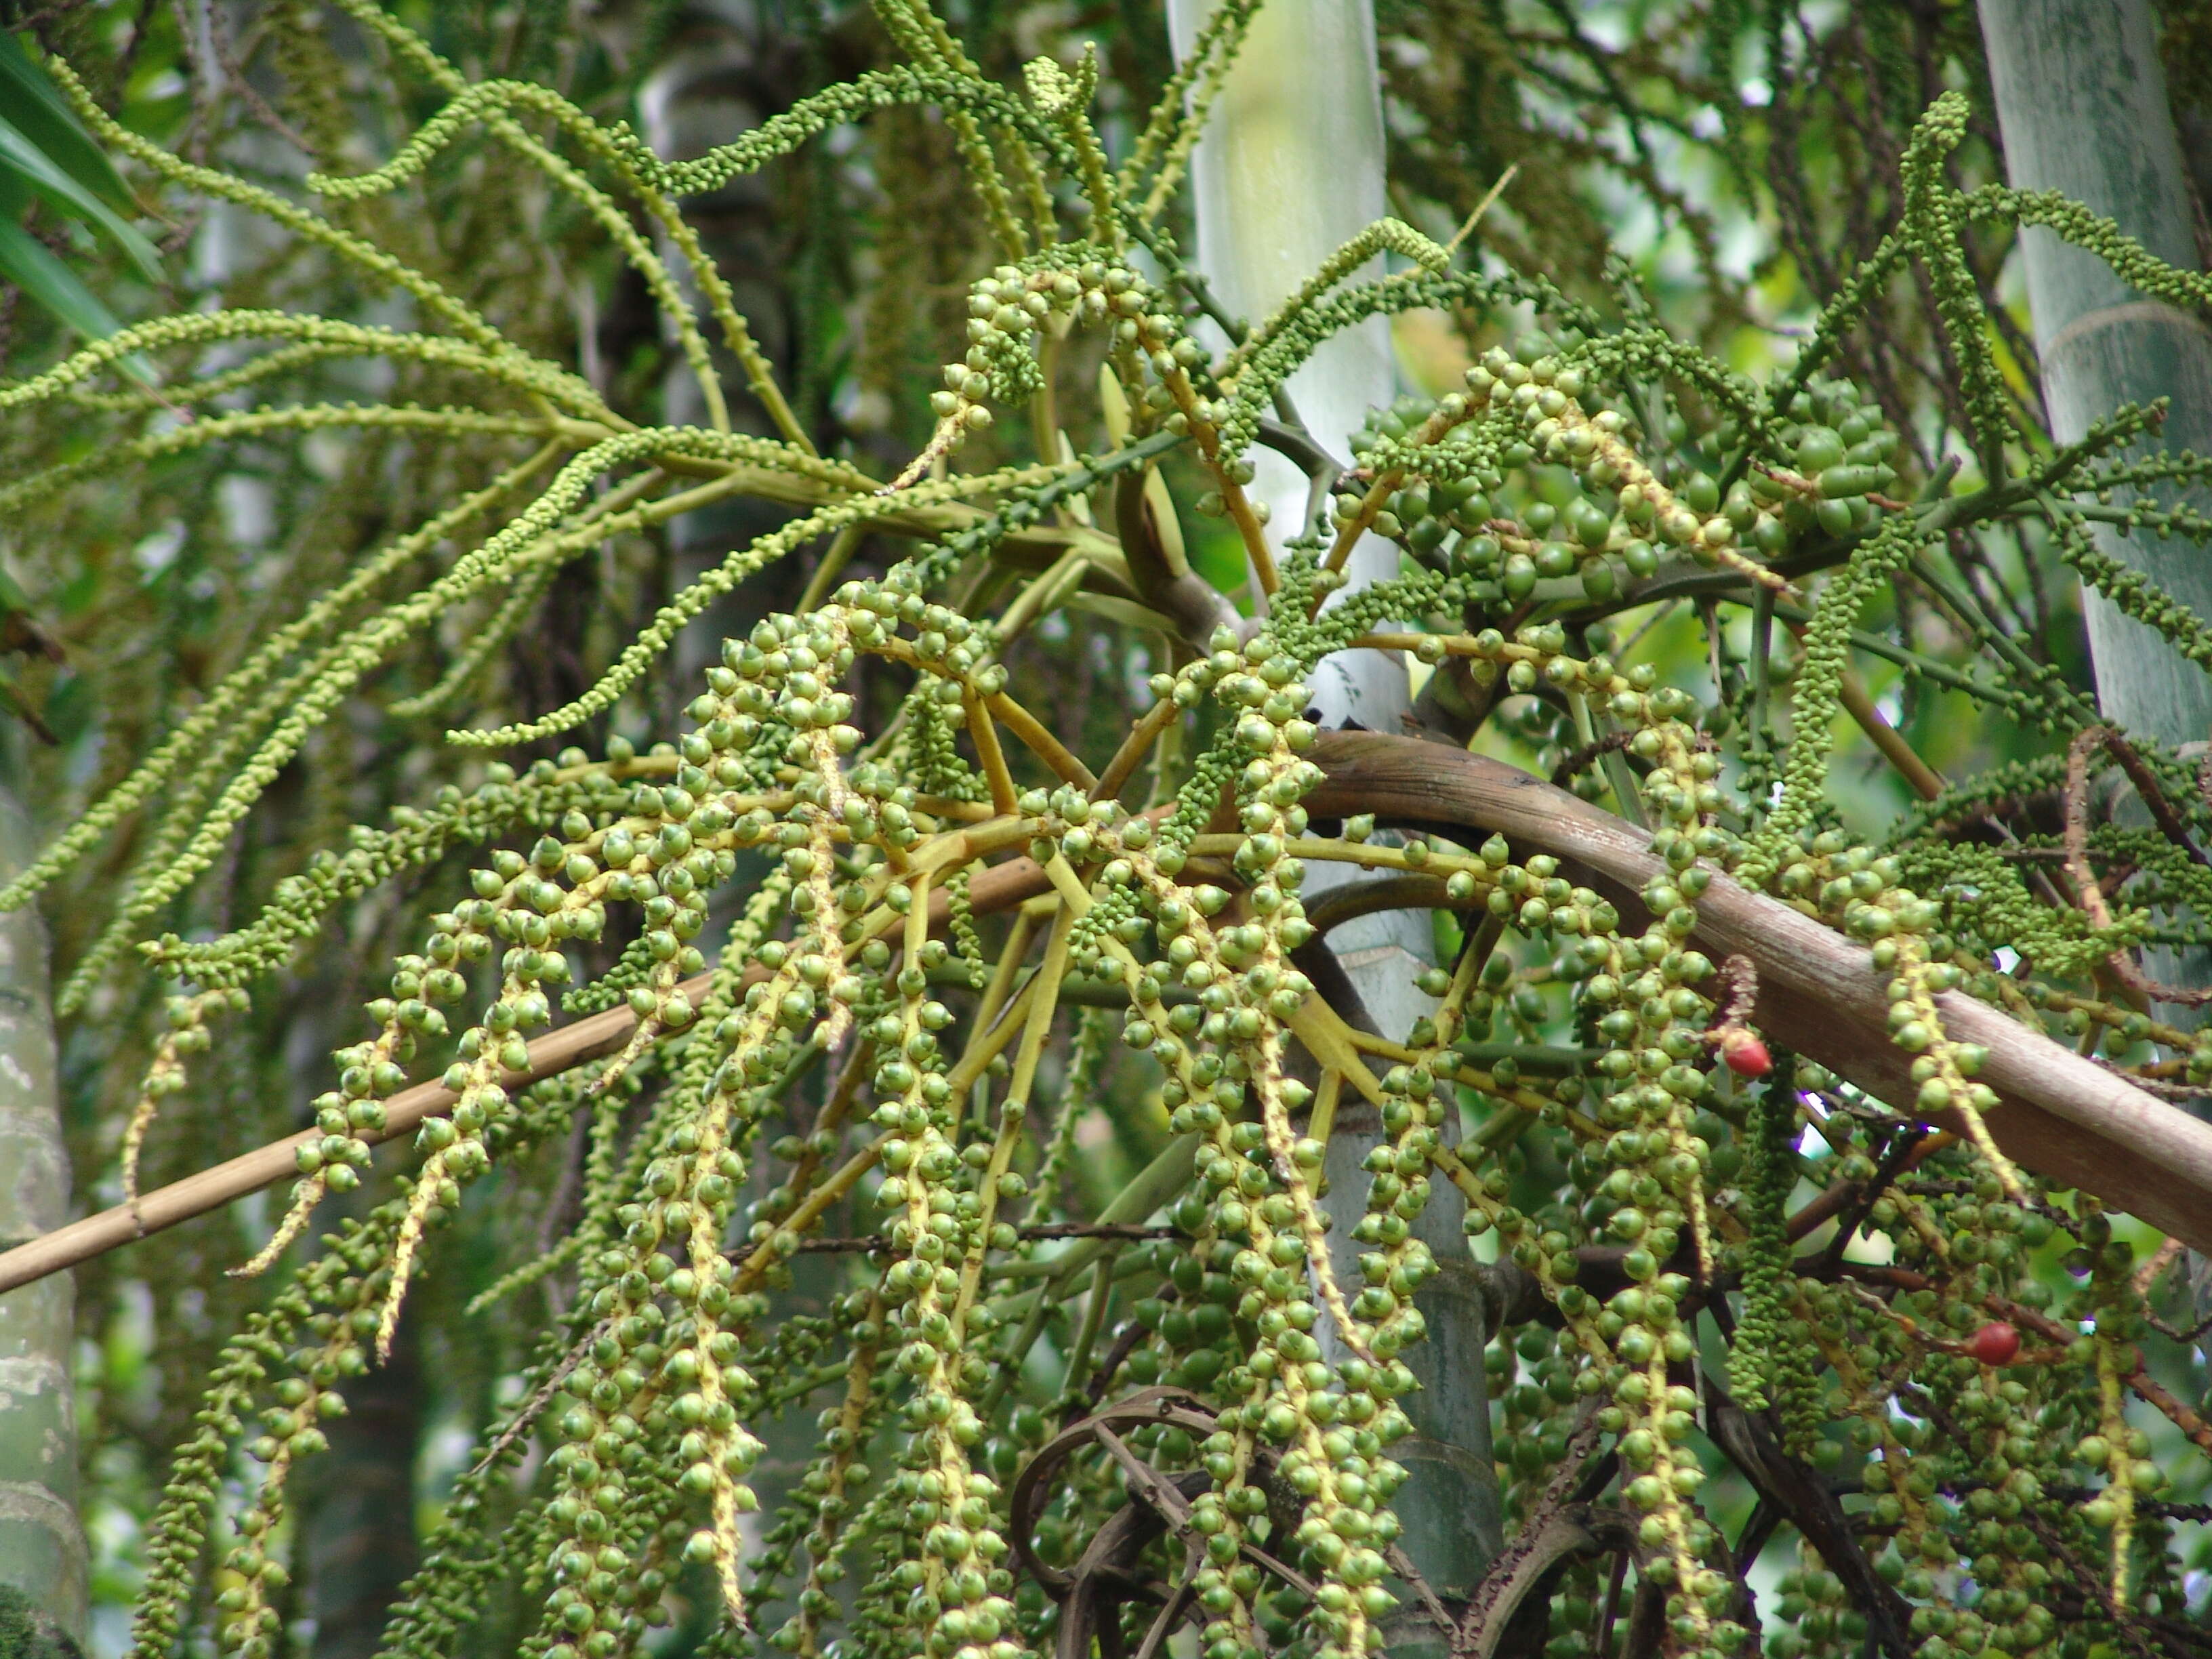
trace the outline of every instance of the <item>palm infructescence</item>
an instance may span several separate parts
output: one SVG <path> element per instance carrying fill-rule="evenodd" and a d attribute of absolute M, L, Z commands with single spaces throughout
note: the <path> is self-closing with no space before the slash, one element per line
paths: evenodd
<path fill-rule="evenodd" d="M 258 220 L 380 302 L 374 317 L 304 311 L 278 291 L 140 322 L 0 388 L 0 420 L 112 419 L 126 431 L 0 489 L 12 522 L 169 458 L 323 434 L 438 456 L 441 489 L 396 503 L 364 556 L 314 583 L 3 894 L 15 908 L 104 857 L 62 1000 L 87 1020 L 116 1009 L 132 951 L 175 985 L 117 1143 L 120 1179 L 220 1075 L 227 1030 L 338 934 L 413 929 L 319 1088 L 292 1194 L 269 1215 L 145 1534 L 137 1651 L 165 1656 L 199 1626 L 252 1659 L 296 1642 L 300 1480 L 441 1273 L 472 1287 L 442 1318 L 502 1353 L 384 1648 L 611 1659 L 644 1643 L 877 1655 L 1157 1652 L 1182 1626 L 1210 1659 L 1400 1650 L 1737 1653 L 1769 1613 L 1775 1652 L 2068 1653 L 2192 1642 L 2175 1528 L 2212 1431 L 2153 1374 L 2157 1273 L 2136 1271 L 2142 1223 L 2209 1244 L 2201 1128 L 2152 1097 L 2212 1082 L 2212 1046 L 2163 1018 L 2136 950 L 2200 944 L 2211 811 L 2185 757 L 2119 732 L 2014 621 L 1991 573 L 2066 568 L 2203 665 L 2205 627 L 2100 548 L 2097 525 L 2191 537 L 2206 462 L 2150 446 L 2160 411 L 2125 408 L 2057 451 L 2024 418 L 2011 332 L 1985 304 L 1987 234 L 2033 223 L 2094 252 L 2140 293 L 2201 316 L 2212 290 L 2062 198 L 1959 180 L 1971 100 L 1934 97 L 1895 158 L 1896 210 L 1782 365 L 1750 375 L 1659 317 L 1624 267 L 1607 297 L 1386 217 L 1267 317 L 1229 318 L 1176 249 L 1177 188 L 1255 8 L 1220 5 L 1146 118 L 1122 96 L 1101 135 L 1102 59 L 1034 58 L 1002 83 L 927 9 L 888 0 L 875 15 L 898 54 L 684 161 L 527 76 L 470 78 L 373 0 L 343 0 L 349 27 L 428 110 L 362 167 L 330 107 L 301 196 L 171 151 L 109 118 L 66 61 L 49 62 L 82 121 L 155 189 Z M 684 204 L 722 202 L 769 165 L 927 109 L 965 183 L 939 204 L 996 249 L 935 379 L 897 383 L 915 442 L 821 447 Z M 302 756 L 460 708 L 579 569 L 691 526 L 686 574 L 555 694 L 408 750 L 416 800 L 268 879 L 246 916 L 169 931 L 269 811 L 343 823 L 347 800 L 284 801 Z M 1499 1337 L 1488 1364 L 1509 1542 L 1472 1595 L 1439 1597 L 1399 1543 L 1407 1397 L 1438 1261 L 1411 1226 L 1440 1182 L 1462 1195 Z M 490 155 L 572 234 L 605 239 L 666 337 L 661 383 L 557 356 L 427 270 L 433 234 L 389 204 Z M 1451 385 L 1375 411 L 1348 456 L 1302 427 L 1284 383 L 1326 338 L 1373 317 L 1443 316 L 1478 346 Z M 1857 677 L 1855 652 L 2019 728 L 2020 755 L 1951 783 L 1919 759 Z M 1436 915 L 1411 1029 L 1376 1030 L 1326 939 L 1367 910 Z M 1422 684 L 1407 732 L 1324 731 L 1308 685 L 1342 651 L 1403 652 Z M 1836 778 L 1848 716 L 1923 798 L 1870 830 Z M 1256 445 L 1305 469 L 1305 514 L 1273 526 L 1249 489 Z M 1359 1182 L 1323 1180 L 1326 1143 L 1358 1114 L 1378 1127 Z M 1805 1558 L 1759 1609 L 1747 1576 L 1784 1526 Z M 1945 354 L 1940 397 L 1899 389 L 1903 337 Z M 1346 580 L 1363 538 L 1395 547 L 1380 580 Z M 1921 336 L 1869 331 L 1917 283 Z M 761 1437 L 818 1410 L 784 1468 Z M 717 651 L 682 654 L 763 592 Z M 1490 757 L 1540 752 L 1548 785 Z"/>

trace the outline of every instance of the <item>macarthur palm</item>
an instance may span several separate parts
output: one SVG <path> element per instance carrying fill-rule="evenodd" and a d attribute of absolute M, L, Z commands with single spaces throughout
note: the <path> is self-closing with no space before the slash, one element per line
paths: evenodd
<path fill-rule="evenodd" d="M 2081 674 L 2012 622 L 2008 580 L 2076 579 L 2202 665 L 2206 624 L 2100 546 L 2098 526 L 2195 538 L 2204 459 L 2151 447 L 2162 410 L 2122 406 L 2062 447 L 2035 428 L 1980 265 L 1987 239 L 2034 225 L 2094 254 L 2140 294 L 2202 317 L 2212 289 L 2063 198 L 1966 180 L 1973 104 L 1943 92 L 1903 131 L 1889 221 L 1832 283 L 1786 358 L 1744 368 L 1656 311 L 1632 272 L 1517 270 L 1408 206 L 1356 234 L 1270 315 L 1233 317 L 1179 249 L 1183 177 L 1255 9 L 1218 7 L 1145 117 L 1097 53 L 1036 57 L 1001 81 L 939 15 L 888 0 L 876 19 L 901 60 L 833 84 L 688 161 L 540 78 L 467 72 L 374 0 L 335 7 L 413 115 L 375 166 L 339 131 L 293 186 L 177 152 L 112 118 L 70 60 L 46 60 L 85 127 L 171 203 L 220 202 L 366 304 L 308 309 L 268 293 L 161 311 L 0 386 L 7 422 L 96 422 L 105 437 L 7 483 L 11 522 L 68 524 L 115 483 L 277 441 L 307 457 L 373 451 L 416 482 L 342 567 L 301 587 L 1 893 L 0 906 L 71 894 L 64 1012 L 97 1026 L 148 974 L 168 986 L 111 1126 L 118 1206 L 0 1255 L 9 1287 L 292 1176 L 221 1285 L 227 1325 L 146 1522 L 133 1650 L 152 1659 L 199 1639 L 258 1659 L 296 1644 L 303 1480 L 412 1319 L 491 1353 L 457 1469 L 381 1639 L 386 1652 L 610 1659 L 644 1645 L 876 1655 L 1263 1654 L 1748 1651 L 2066 1654 L 2197 1646 L 2177 1540 L 2212 1432 L 2169 1384 L 2160 1277 L 2183 1244 L 2212 1247 L 2212 1133 L 2166 1099 L 2212 1085 L 2212 1049 L 2136 953 L 2201 945 L 2212 811 L 2187 754 L 2112 725 Z M 811 428 L 695 218 L 763 171 L 924 111 L 963 169 L 964 326 L 933 372 L 899 380 L 897 445 Z M 658 376 L 618 376 L 433 269 L 402 204 L 491 167 L 594 248 L 665 329 Z M 1495 1343 L 1483 1378 L 1502 1433 L 1465 1478 L 1499 1494 L 1506 1535 L 1478 1583 L 1431 1584 L 1409 1522 L 1418 1354 L 1443 1314 L 1424 1207 L 1455 1192 Z M 374 944 L 363 1013 L 336 1018 L 306 1127 L 187 1185 L 141 1182 L 148 1151 L 220 1100 L 224 1052 L 346 939 Z M 1465 344 L 1449 381 L 1372 410 L 1346 454 L 1302 422 L 1291 377 L 1330 340 L 1374 319 L 1443 319 Z M 495 684 L 559 586 L 688 530 L 712 552 L 589 641 L 588 669 L 536 702 Z M 2011 757 L 1945 776 L 1868 690 L 1860 663 L 2013 732 Z M 1380 910 L 1433 923 L 1410 1020 L 1379 1019 L 1329 935 Z M 1421 685 L 1401 731 L 1331 730 L 1315 684 L 1348 653 L 1390 653 Z M 374 823 L 291 798 L 349 744 L 395 761 L 396 804 Z M 1904 340 L 1941 345 L 1942 398 L 1847 374 Z M 306 840 L 202 905 L 273 817 Z M 1878 822 L 1853 733 L 1915 798 Z M 1285 515 L 1254 485 L 1260 451 L 1303 470 Z M 1770 1604 L 1762 1559 L 1786 1529 L 1802 1552 Z M 1328 1164 L 1354 1116 L 1375 1125 L 1357 1170 Z"/>

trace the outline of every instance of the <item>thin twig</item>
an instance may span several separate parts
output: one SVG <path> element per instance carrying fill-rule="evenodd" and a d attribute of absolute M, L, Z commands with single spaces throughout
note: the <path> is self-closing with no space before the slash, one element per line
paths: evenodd
<path fill-rule="evenodd" d="M 1565 757 L 1552 772 L 1548 781 L 1555 787 L 1564 787 L 1570 780 L 1609 752 L 1626 749 L 1633 733 L 1623 731 L 1610 734 L 1579 747 Z"/>
<path fill-rule="evenodd" d="M 2089 862 L 2087 769 L 2090 752 L 2100 744 L 2115 753 L 2132 780 L 2142 774 L 2137 790 L 2163 824 L 2173 817 L 2135 752 L 2109 727 L 2091 726 L 2078 732 L 2069 747 L 2064 796 L 2065 869 L 2076 890 L 2077 902 L 2100 931 L 2110 931 L 2113 924 L 2102 888 Z M 2212 1000 L 2212 988 L 2171 987 L 2155 982 L 2124 951 L 2114 951 L 2107 959 L 2112 973 L 2137 994 L 2156 1000 L 2197 1007 Z M 2198 863 L 2203 860 L 2174 820 L 2170 833 Z"/>
<path fill-rule="evenodd" d="M 611 1315 L 599 1322 L 574 1343 L 465 1478 L 474 1479 L 494 1466 L 510 1446 L 529 1431 L 542 1412 L 598 1340 L 612 1334 L 617 1319 Z"/>
<path fill-rule="evenodd" d="M 2124 1378 L 2125 1384 L 2168 1418 L 2200 1449 L 2212 1455 L 2212 1425 L 2148 1375 L 2140 1350 L 2133 1350 L 2133 1365 Z M 2055 1343 L 2068 1346 L 2081 1334 L 2048 1318 L 2039 1311 L 1992 1294 L 1984 1298 L 1984 1306 L 2013 1323 L 2035 1331 Z"/>
<path fill-rule="evenodd" d="M 2117 1076 L 2123 1077 L 2133 1085 L 2163 1099 L 2181 1102 L 2212 1096 L 2212 1084 L 2197 1085 L 2146 1075 L 2119 1065 L 2100 1055 L 2089 1055 L 2091 1062 Z"/>
<path fill-rule="evenodd" d="M 1183 1237 L 1175 1227 L 1110 1224 L 1052 1223 L 1017 1227 L 1016 1235 L 1023 1242 L 1075 1238 L 1145 1241 Z M 892 1250 L 895 1247 L 889 1235 L 864 1235 L 849 1237 L 808 1237 L 797 1242 L 797 1254 L 854 1254 Z M 762 1246 L 750 1243 L 730 1251 L 732 1263 L 742 1262 Z"/>

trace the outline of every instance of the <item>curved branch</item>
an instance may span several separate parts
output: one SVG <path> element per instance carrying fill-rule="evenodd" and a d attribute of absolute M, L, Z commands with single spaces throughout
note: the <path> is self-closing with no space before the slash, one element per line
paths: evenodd
<path fill-rule="evenodd" d="M 1937 1000 L 1949 1034 L 1990 1051 L 1980 1077 L 2001 1096 L 1988 1124 L 2008 1158 L 2085 1189 L 2201 1249 L 2212 1250 L 2212 1128 L 1987 1006 L 1956 991 Z M 1401 823 L 1494 832 L 1579 864 L 1626 915 L 1639 914 L 1642 885 L 1664 867 L 1638 830 L 1571 794 L 1498 761 L 1413 739 L 1373 733 L 1324 733 L 1310 756 L 1328 775 L 1304 803 L 1316 817 L 1358 811 Z M 1698 944 L 1717 959 L 1740 953 L 1754 962 L 1759 979 L 1758 1022 L 1791 1048 L 1893 1104 L 1914 1099 L 1910 1056 L 1887 1038 L 1886 981 L 1865 949 L 1788 906 L 1716 874 L 1698 902 Z"/>
<path fill-rule="evenodd" d="M 240 1197 L 296 1176 L 299 1147 L 320 1137 L 320 1130 L 311 1128 L 274 1141 L 115 1206 L 0 1251 L 0 1293 L 16 1288 L 222 1206 Z M 624 1005 L 574 1021 L 528 1043 L 529 1066 L 501 1079 L 510 1092 L 621 1050 L 635 1033 L 637 1017 Z M 970 884 L 969 902 L 975 914 L 988 915 L 1019 903 L 1048 885 L 1036 866 L 1024 857 L 984 871 Z M 450 1113 L 459 1097 L 434 1080 L 404 1091 L 386 1102 L 385 1127 L 361 1137 L 374 1145 L 413 1133 L 427 1118 Z M 711 972 L 682 981 L 676 990 L 696 1004 L 709 988 Z M 940 890 L 933 896 L 932 927 L 941 931 L 949 915 L 949 898 Z M 748 978 L 763 975 L 756 967 Z"/>
<path fill-rule="evenodd" d="M 1989 1050 L 1981 1076 L 2002 1097 L 1988 1123 L 2006 1155 L 2027 1167 L 2072 1183 L 2202 1250 L 2212 1253 L 2212 1127 L 1993 1009 L 1955 991 L 1937 1000 L 1950 1034 Z M 1663 867 L 1639 830 L 1566 792 L 1501 763 L 1421 739 L 1346 731 L 1322 734 L 1310 755 L 1327 776 L 1304 803 L 1316 817 L 1371 812 L 1386 820 L 1507 837 L 1570 860 L 1626 915 L 1640 914 L 1640 888 Z M 1791 1048 L 1892 1103 L 1914 1098 L 1909 1056 L 1887 1038 L 1886 981 L 1864 949 L 1785 905 L 1717 874 L 1698 902 L 1698 945 L 1717 958 L 1740 954 L 1753 961 L 1759 976 L 1758 1023 Z M 284 1139 L 0 1253 L 1 1293 L 290 1178 L 308 1132 Z M 634 1030 L 635 1017 L 622 1007 L 564 1026 L 530 1044 L 531 1069 L 515 1080 L 538 1080 L 620 1048 Z M 1032 860 L 1019 856 L 978 874 L 969 896 L 978 914 L 1006 908 L 1047 891 L 1051 883 Z M 412 1132 L 425 1117 L 450 1110 L 454 1097 L 432 1082 L 389 1101 L 385 1139 Z"/>

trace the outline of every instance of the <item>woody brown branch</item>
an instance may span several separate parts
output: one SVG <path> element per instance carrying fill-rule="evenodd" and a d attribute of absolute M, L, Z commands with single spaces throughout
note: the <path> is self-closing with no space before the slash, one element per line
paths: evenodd
<path fill-rule="evenodd" d="M 2201 1249 L 2212 1251 L 2212 1128 L 1994 1009 L 1956 991 L 1937 1000 L 1948 1035 L 1990 1051 L 1982 1074 L 2003 1103 L 1989 1118 L 2001 1148 L 2021 1164 L 2083 1189 Z M 1372 812 L 1387 822 L 1431 827 L 1464 838 L 1501 833 L 1521 848 L 1559 855 L 1630 916 L 1641 913 L 1636 893 L 1664 867 L 1643 832 L 1565 791 L 1490 758 L 1405 737 L 1353 732 L 1324 733 L 1311 753 L 1325 777 L 1305 803 L 1316 817 Z M 1718 958 L 1741 953 L 1759 971 L 1758 1024 L 1783 1042 L 1880 1099 L 1911 1101 L 1910 1056 L 1887 1039 L 1886 980 L 1866 950 L 1790 907 L 1717 874 L 1698 902 L 1698 946 Z M 36 1279 L 293 1176 L 297 1148 L 317 1133 L 310 1129 L 141 1196 L 0 1254 L 0 1292 Z M 531 1043 L 529 1068 L 507 1079 L 517 1088 L 618 1050 L 634 1030 L 635 1018 L 624 1006 L 574 1022 Z M 999 912 L 1048 890 L 1044 871 L 1024 856 L 979 872 L 969 896 L 977 914 Z M 405 1091 L 387 1103 L 385 1139 L 412 1133 L 426 1117 L 451 1110 L 454 1096 L 434 1082 Z M 933 898 L 933 924 L 945 923 L 942 894 Z M 707 989 L 703 975 L 682 988 L 693 999 Z"/>

